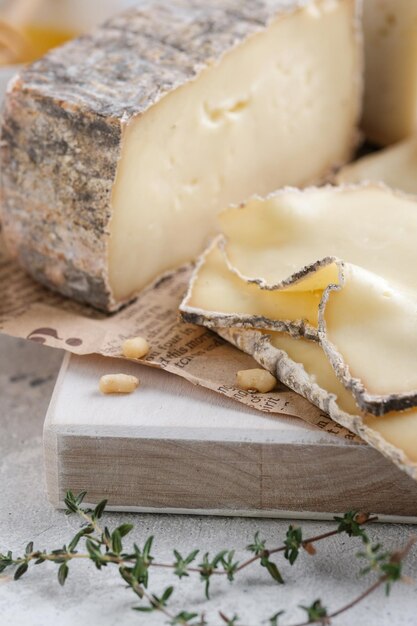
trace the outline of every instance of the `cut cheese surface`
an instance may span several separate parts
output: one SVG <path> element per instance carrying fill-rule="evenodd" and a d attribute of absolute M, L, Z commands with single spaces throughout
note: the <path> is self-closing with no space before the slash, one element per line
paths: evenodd
<path fill-rule="evenodd" d="M 237 325 L 237 316 L 241 316 L 239 323 L 240 326 L 271 328 L 284 325 L 280 322 L 294 323 L 294 327 L 307 324 L 316 330 L 318 321 L 318 308 L 323 292 L 294 292 L 261 290 L 257 285 L 249 284 L 241 279 L 228 268 L 223 254 L 215 241 L 202 258 L 191 283 L 190 291 L 180 308 L 184 318 L 192 321 L 199 316 L 204 316 L 205 321 L 210 319 L 215 324 L 220 323 L 231 325 Z"/>
<path fill-rule="evenodd" d="M 109 255 L 109 277 L 112 290 L 117 300 L 126 299 L 162 272 L 191 260 L 202 250 L 209 234 L 215 232 L 217 212 L 232 203 L 240 202 L 254 193 L 267 193 L 285 184 L 304 185 L 321 177 L 332 163 L 345 159 L 348 154 L 340 149 L 350 140 L 357 107 L 352 104 L 357 61 L 351 27 L 353 1 L 322 1 L 309 5 L 304 9 L 279 17 L 262 33 L 257 34 L 224 56 L 220 62 L 207 69 L 194 81 L 169 94 L 144 115 L 132 120 L 124 131 L 121 156 L 112 197 L 113 214 L 111 223 Z"/>
<path fill-rule="evenodd" d="M 417 194 L 417 139 L 413 137 L 372 154 L 365 156 L 341 169 L 336 176 L 336 183 L 359 183 L 365 181 L 382 182 L 393 188 L 395 188 L 411 194 Z"/>
<path fill-rule="evenodd" d="M 298 339 L 282 333 L 270 333 L 272 346 L 284 351 L 294 362 L 302 364 L 311 381 L 323 389 L 335 395 L 339 408 L 351 415 L 361 415 L 363 420 L 364 424 L 381 434 L 384 439 L 404 452 L 411 461 L 417 462 L 417 413 L 416 409 L 403 412 L 395 412 L 376 417 L 369 414 L 363 414 L 356 405 L 351 393 L 345 389 L 336 376 L 319 344 L 302 338 Z"/>
<path fill-rule="evenodd" d="M 417 130 L 417 2 L 413 0 L 364 0 L 363 5 L 363 16 L 365 51 L 365 85 L 363 127 L 366 135 L 370 140 L 383 145 L 391 144 L 406 138 Z"/>
<path fill-rule="evenodd" d="M 344 284 L 342 290 L 330 292 L 323 315 L 326 325 L 325 342 L 333 345 L 326 350 L 330 359 L 335 348 L 349 368 L 350 377 L 359 379 L 369 394 L 385 395 L 417 392 L 417 293 L 411 294 L 392 287 L 387 281 L 360 268 L 347 265 L 344 269 Z"/>
<path fill-rule="evenodd" d="M 337 282 L 337 268 L 330 260 L 337 259 L 360 266 L 380 276 L 394 284 L 417 291 L 417 249 L 415 243 L 415 234 L 417 230 L 417 204 L 413 199 L 394 192 L 383 186 L 369 184 L 364 186 L 311 188 L 302 191 L 291 189 L 284 190 L 263 200 L 254 198 L 244 206 L 229 209 L 220 215 L 221 228 L 226 237 L 225 250 L 231 266 L 240 274 L 267 288 L 281 287 L 298 280 L 300 287 L 305 288 L 305 277 L 309 275 L 315 289 L 325 288 L 330 282 Z M 327 273 L 313 274 L 318 265 L 325 262 L 331 263 Z"/>

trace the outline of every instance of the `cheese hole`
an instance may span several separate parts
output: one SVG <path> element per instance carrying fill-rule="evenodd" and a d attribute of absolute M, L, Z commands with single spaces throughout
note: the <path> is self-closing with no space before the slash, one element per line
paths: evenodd
<path fill-rule="evenodd" d="M 232 116 L 238 115 L 245 110 L 248 106 L 250 101 L 248 98 L 237 100 L 227 105 L 216 107 L 212 107 L 205 102 L 203 106 L 204 113 L 209 122 L 216 125 L 224 121 Z"/>
<path fill-rule="evenodd" d="M 233 106 L 229 108 L 229 113 L 238 113 L 244 110 L 248 107 L 249 103 L 248 99 L 244 100 L 241 100 L 236 102 Z"/>

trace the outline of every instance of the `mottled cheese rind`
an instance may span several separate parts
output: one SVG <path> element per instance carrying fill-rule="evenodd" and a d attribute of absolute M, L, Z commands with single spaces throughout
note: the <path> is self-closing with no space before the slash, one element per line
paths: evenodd
<path fill-rule="evenodd" d="M 221 66 L 224 57 L 269 30 L 273 21 L 299 18 L 317 26 L 323 16 L 340 15 L 337 29 L 329 22 L 325 35 L 318 38 L 326 46 L 343 45 L 346 49 L 341 62 L 325 54 L 330 70 L 325 81 L 317 87 L 324 99 L 294 104 L 286 91 L 285 97 L 290 107 L 301 112 L 335 97 L 335 80 L 341 80 L 346 91 L 334 115 L 324 112 L 325 121 L 338 119 L 345 130 L 336 151 L 332 147 L 317 173 L 318 178 L 348 158 L 355 140 L 355 126 L 359 111 L 360 79 L 360 57 L 354 0 L 256 0 L 250 4 L 229 0 L 219 0 L 209 3 L 198 0 L 166 0 L 159 2 L 143 1 L 137 9 L 111 20 L 92 34 L 58 48 L 22 72 L 10 86 L 5 106 L 1 146 L 2 220 L 6 241 L 13 254 L 35 278 L 64 294 L 106 310 L 113 310 L 135 296 L 135 290 L 125 277 L 131 270 L 118 260 L 115 267 L 111 266 L 114 251 L 109 255 L 117 223 L 113 209 L 125 204 L 118 201 L 118 180 L 122 178 L 125 147 L 132 144 L 129 131 L 179 89 L 193 89 L 205 71 Z M 149 281 L 157 273 L 171 268 L 166 249 L 183 237 L 184 251 L 176 249 L 172 264 L 187 261 L 196 253 L 196 242 L 184 229 L 165 238 L 152 238 L 157 230 L 171 230 L 171 223 L 156 218 L 152 221 L 153 202 L 146 199 L 146 205 L 138 208 L 151 221 L 139 221 L 140 228 L 126 229 L 119 248 L 121 255 L 150 241 L 156 250 L 144 255 L 137 267 L 146 269 L 141 279 Z M 254 155 L 263 148 L 253 141 L 244 154 L 250 165 L 238 172 L 243 182 L 252 170 Z M 318 146 L 324 146 L 324 129 L 316 129 Z M 155 176 L 154 188 L 165 184 L 164 177 Z M 306 173 L 300 170 L 298 184 L 306 183 Z M 267 182 L 272 188 L 282 183 L 281 178 Z M 314 81 L 318 75 L 314 68 L 308 80 Z M 232 114 L 241 105 L 232 102 Z M 216 165 L 208 161 L 205 172 Z M 291 41 L 304 41 L 303 37 L 292 37 Z M 305 59 L 311 58 L 311 50 L 306 50 Z M 213 225 L 211 218 L 207 223 L 207 232 Z M 187 226 L 193 230 L 192 220 L 186 220 Z M 199 238 L 204 237 L 199 220 Z M 183 209 L 180 198 L 177 210 Z M 184 181 L 192 187 L 194 180 Z M 138 278 L 137 289 L 143 286 Z"/>

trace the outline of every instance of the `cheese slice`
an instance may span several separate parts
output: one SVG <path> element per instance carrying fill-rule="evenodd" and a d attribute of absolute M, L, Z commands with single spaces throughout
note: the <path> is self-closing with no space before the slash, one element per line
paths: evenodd
<path fill-rule="evenodd" d="M 198 263 L 191 280 L 189 289 L 179 309 L 185 321 L 210 326 L 232 326 L 281 330 L 311 336 L 317 336 L 318 312 L 322 291 L 293 292 L 282 290 L 275 291 L 261 290 L 257 285 L 251 284 L 240 278 L 228 267 L 224 254 L 218 245 L 218 240 L 214 240 Z"/>
<path fill-rule="evenodd" d="M 417 130 L 417 3 L 413 0 L 366 0 L 363 4 L 363 16 L 365 51 L 365 83 L 363 128 L 367 137 L 374 142 L 383 145 L 391 144 L 406 138 Z"/>
<path fill-rule="evenodd" d="M 69 43 L 23 71 L 13 82 L 7 95 L 2 136 L 2 218 L 6 242 L 13 253 L 33 276 L 61 292 L 109 311 L 132 299 L 140 289 L 163 273 L 195 258 L 216 228 L 216 213 L 231 203 L 239 203 L 255 193 L 266 194 L 285 184 L 302 186 L 324 178 L 335 166 L 348 160 L 355 142 L 361 90 L 361 48 L 358 36 L 355 0 L 260 0 L 254 5 L 233 0 L 163 0 L 143 3 L 136 9 L 111 20 L 90 36 Z"/>
<path fill-rule="evenodd" d="M 224 249 L 231 268 L 238 274 L 266 289 L 276 289 L 298 284 L 298 289 L 323 289 L 330 283 L 338 283 L 338 260 L 359 266 L 384 278 L 391 283 L 417 292 L 417 249 L 415 243 L 415 234 L 417 230 L 417 205 L 414 199 L 377 184 L 368 184 L 361 186 L 311 188 L 305 190 L 285 189 L 265 199 L 253 199 L 243 206 L 229 209 L 220 215 L 221 227 L 225 237 Z M 328 272 L 317 273 L 317 268 L 324 268 L 327 264 Z"/>
<path fill-rule="evenodd" d="M 417 481 L 417 410 L 413 410 L 388 414 L 384 416 L 378 417 L 361 412 L 356 405 L 353 398 L 336 377 L 319 343 L 300 338 L 295 338 L 283 333 L 270 332 L 266 333 L 258 330 L 232 328 L 220 329 L 216 331 L 224 338 L 242 350 L 250 354 L 264 367 L 290 388 L 302 395 L 326 413 L 336 422 L 349 429 L 375 448 Z"/>
<path fill-rule="evenodd" d="M 353 416 L 357 415 L 361 416 L 363 423 L 382 435 L 386 441 L 403 451 L 411 462 L 417 463 L 417 413 L 415 409 L 404 412 L 395 412 L 382 416 L 376 417 L 370 414 L 363 414 L 357 406 L 351 393 L 345 389 L 336 376 L 319 344 L 302 338 L 298 339 L 282 333 L 272 333 L 270 339 L 272 346 L 284 351 L 292 361 L 302 365 L 312 384 L 316 384 L 324 390 L 335 395 L 338 407 L 343 411 Z"/>
<path fill-rule="evenodd" d="M 350 164 L 343 167 L 338 173 L 335 178 L 336 182 L 340 184 L 347 183 L 359 183 L 365 181 L 382 182 L 393 188 L 398 189 L 411 194 L 417 194 L 417 140 L 414 136 L 399 143 L 374 153 L 365 156 Z"/>
<path fill-rule="evenodd" d="M 396 409 L 400 410 L 417 405 L 417 292 L 408 291 L 393 286 L 380 277 L 355 266 L 345 265 L 343 270 L 344 280 L 342 288 L 330 289 L 325 293 L 320 314 L 319 335 L 324 350 L 338 377 L 346 387 L 352 391 L 358 403 L 363 409 L 376 414 L 382 414 Z"/>

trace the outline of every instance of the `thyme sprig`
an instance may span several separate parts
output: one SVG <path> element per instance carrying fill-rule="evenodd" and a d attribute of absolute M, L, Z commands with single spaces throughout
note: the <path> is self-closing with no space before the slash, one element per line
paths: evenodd
<path fill-rule="evenodd" d="M 14 557 L 11 551 L 0 555 L 0 573 L 9 568 L 14 568 L 14 579 L 18 581 L 28 570 L 30 564 L 38 565 L 47 562 L 58 564 L 57 578 L 60 585 L 64 585 L 69 573 L 69 564 L 76 559 L 87 559 L 93 562 L 98 571 L 109 565 L 117 565 L 120 576 L 141 602 L 134 610 L 143 613 L 158 611 L 164 615 L 171 626 L 208 626 L 204 613 L 186 610 L 175 613 L 168 607 L 175 588 L 170 584 L 159 596 L 148 591 L 150 569 L 155 568 L 168 568 L 179 580 L 196 573 L 204 585 L 206 599 L 210 598 L 210 583 L 213 576 L 223 576 L 232 583 L 238 573 L 256 563 L 265 568 L 274 581 L 280 585 L 284 584 L 284 579 L 276 563 L 271 557 L 281 552 L 291 566 L 296 562 L 301 550 L 312 556 L 316 554 L 315 544 L 329 537 L 343 533 L 361 540 L 363 548 L 356 556 L 367 561 L 360 571 L 362 575 L 374 573 L 377 577 L 373 584 L 344 606 L 331 612 L 319 598 L 310 605 L 299 606 L 306 613 L 306 621 L 290 626 L 306 626 L 312 624 L 328 625 L 335 618 L 352 608 L 378 589 L 384 586 L 387 595 L 393 584 L 404 579 L 402 572 L 404 561 L 416 540 L 412 537 L 401 550 L 391 552 L 384 550 L 380 543 L 372 544 L 364 526 L 377 520 L 377 517 L 351 510 L 341 517 L 335 517 L 336 529 L 304 539 L 301 527 L 290 525 L 282 545 L 270 549 L 257 531 L 247 549 L 253 555 L 240 563 L 235 557 L 235 550 L 224 549 L 212 556 L 207 552 L 196 562 L 201 551 L 196 548 L 184 557 L 177 549 L 173 551 L 173 563 L 158 562 L 153 555 L 153 536 L 149 536 L 140 548 L 135 542 L 129 550 L 124 545 L 124 539 L 134 528 L 133 524 L 124 523 L 111 530 L 106 526 L 102 527 L 100 521 L 106 509 L 107 501 L 103 500 L 93 509 L 84 508 L 82 504 L 87 492 L 76 495 L 68 490 L 65 500 L 67 515 L 76 514 L 82 518 L 84 525 L 66 545 L 51 551 L 35 550 L 33 541 L 29 542 L 22 556 Z M 228 626 L 244 626 L 238 615 L 228 616 L 222 611 L 218 612 L 222 624 Z M 281 626 L 284 610 L 279 610 L 267 619 L 270 626 Z M 82 540 L 85 546 L 85 552 L 79 552 L 77 548 Z"/>

